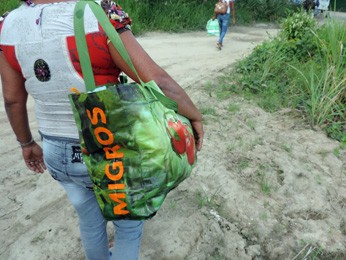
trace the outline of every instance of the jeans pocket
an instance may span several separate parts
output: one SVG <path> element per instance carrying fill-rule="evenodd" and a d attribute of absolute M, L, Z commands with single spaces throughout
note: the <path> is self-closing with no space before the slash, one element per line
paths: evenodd
<path fill-rule="evenodd" d="M 58 181 L 62 181 L 64 178 L 65 173 L 64 172 L 65 167 L 64 166 L 64 155 L 63 150 L 59 144 L 51 140 L 43 139 L 42 143 L 44 159 L 45 164 L 47 167 L 50 174 L 54 179 Z"/>

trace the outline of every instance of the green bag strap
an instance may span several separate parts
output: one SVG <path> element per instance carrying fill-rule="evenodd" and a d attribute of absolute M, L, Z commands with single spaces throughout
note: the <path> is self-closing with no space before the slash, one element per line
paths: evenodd
<path fill-rule="evenodd" d="M 104 11 L 101 6 L 92 0 L 81 0 L 76 3 L 74 14 L 74 26 L 76 41 L 77 49 L 79 54 L 81 66 L 84 78 L 87 91 L 93 91 L 96 87 L 89 54 L 85 35 L 84 20 L 84 13 L 86 5 L 88 4 L 92 11 L 108 37 L 111 41 L 114 46 L 118 51 L 122 57 L 138 78 L 140 82 L 140 86 L 148 89 L 163 105 L 172 110 L 176 111 L 178 110 L 178 106 L 176 102 L 150 86 L 149 84 L 145 84 L 141 79 L 138 74 L 133 64 L 119 35 L 110 22 Z"/>

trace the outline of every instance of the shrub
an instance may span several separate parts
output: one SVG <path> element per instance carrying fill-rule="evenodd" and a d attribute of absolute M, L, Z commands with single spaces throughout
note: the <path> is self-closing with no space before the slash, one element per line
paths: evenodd
<path fill-rule="evenodd" d="M 286 9 L 292 9 L 292 5 L 290 0 L 243 0 L 236 2 L 237 17 L 241 22 L 243 17 L 247 17 L 248 21 L 244 22 L 265 21 L 269 21 L 274 22 L 281 18 L 286 16 Z"/>
<path fill-rule="evenodd" d="M 302 10 L 299 11 L 288 15 L 288 17 L 283 21 L 281 25 L 282 29 L 281 36 L 285 38 L 287 40 L 293 40 L 297 41 L 303 39 L 306 34 L 307 34 L 311 35 L 311 31 L 312 31 L 316 30 L 317 24 L 316 20 L 313 17 L 309 12 L 306 12 Z"/>

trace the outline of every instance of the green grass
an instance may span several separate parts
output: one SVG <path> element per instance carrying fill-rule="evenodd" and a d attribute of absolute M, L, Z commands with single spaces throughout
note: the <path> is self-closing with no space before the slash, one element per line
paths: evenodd
<path fill-rule="evenodd" d="M 205 30 L 206 23 L 213 15 L 215 1 L 203 0 L 169 0 L 165 1 L 159 0 L 118 0 L 116 1 L 129 14 L 133 21 L 133 30 L 134 34 L 140 34 L 144 32 L 153 31 L 180 32 L 184 32 L 201 30 Z M 285 16 L 285 10 L 290 7 L 285 0 L 270 0 L 258 2 L 257 0 L 243 0 L 235 3 L 235 7 L 237 19 L 237 24 L 250 24 L 257 21 L 275 21 Z M 18 0 L 1 0 L 0 15 L 16 7 L 20 1 Z"/>
<path fill-rule="evenodd" d="M 346 1 L 342 0 L 336 0 L 335 6 L 337 11 L 341 11 L 346 12 Z M 332 0 L 330 1 L 331 5 L 330 3 L 331 6 L 330 7 L 334 9 L 333 6 L 334 8 L 334 1 Z"/>
<path fill-rule="evenodd" d="M 231 114 L 235 114 L 240 111 L 241 107 L 239 104 L 235 104 L 233 103 L 228 106 L 228 110 Z"/>
<path fill-rule="evenodd" d="M 210 115 L 215 116 L 217 115 L 216 110 L 214 107 L 202 107 L 200 110 L 200 112 L 204 115 Z"/>
<path fill-rule="evenodd" d="M 150 31 L 183 32 L 201 30 L 205 30 L 206 23 L 213 16 L 213 7 L 214 3 L 210 1 L 193 0 L 189 1 L 183 0 L 168 1 L 148 0 L 141 1 L 129 0 L 117 0 L 118 4 L 122 6 L 126 12 L 128 12 L 133 21 L 133 32 L 137 34 Z"/>
<path fill-rule="evenodd" d="M 264 177 L 263 177 L 260 183 L 260 188 L 262 193 L 266 195 L 270 195 L 272 192 L 272 188 L 270 183 L 269 180 Z"/>
<path fill-rule="evenodd" d="M 4 14 L 6 12 L 11 10 L 15 8 L 19 5 L 20 1 L 16 0 L 1 0 L 0 9 L 0 15 Z"/>
<path fill-rule="evenodd" d="M 133 30 L 135 34 L 150 31 L 159 31 L 182 32 L 200 30 L 204 30 L 207 21 L 213 14 L 213 7 L 216 1 L 204 0 L 169 0 L 165 1 L 159 0 L 117 0 L 116 2 L 122 6 L 130 15 L 133 20 Z M 281 18 L 287 16 L 287 10 L 291 10 L 295 8 L 288 0 L 268 0 L 264 1 L 252 0 L 235 1 L 235 7 L 237 20 L 237 24 L 251 24 L 255 22 L 260 22 L 267 21 L 276 22 Z M 0 11 L 0 15 L 18 6 L 19 0 L 1 0 Z M 346 2 L 343 0 L 336 0 L 335 4 L 332 0 L 331 1 L 330 9 L 342 11 L 346 11 Z"/>
<path fill-rule="evenodd" d="M 217 195 L 218 197 L 219 189 L 214 192 L 215 193 L 209 194 L 208 194 L 204 191 L 196 191 L 195 196 L 197 204 L 198 207 L 201 208 L 205 207 L 212 208 L 216 207 L 216 202 L 215 202 Z"/>
<path fill-rule="evenodd" d="M 345 22 L 331 20 L 321 27 L 317 26 L 312 17 L 304 12 L 292 13 L 283 23 L 283 30 L 277 37 L 261 44 L 246 58 L 236 65 L 238 83 L 237 94 L 241 93 L 245 97 L 251 97 L 260 106 L 270 112 L 289 107 L 302 112 L 312 127 L 317 126 L 325 130 L 330 137 L 346 144 L 346 37 Z M 234 84 L 234 77 L 228 79 L 229 85 Z M 221 78 L 222 82 L 225 82 L 225 78 Z"/>

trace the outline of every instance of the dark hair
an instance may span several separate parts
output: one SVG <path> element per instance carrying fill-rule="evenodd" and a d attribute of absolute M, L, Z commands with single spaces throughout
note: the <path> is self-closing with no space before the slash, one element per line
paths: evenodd
<path fill-rule="evenodd" d="M 29 0 L 22 0 L 20 1 L 27 2 L 25 3 L 29 6 L 33 5 L 33 3 Z"/>

